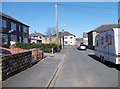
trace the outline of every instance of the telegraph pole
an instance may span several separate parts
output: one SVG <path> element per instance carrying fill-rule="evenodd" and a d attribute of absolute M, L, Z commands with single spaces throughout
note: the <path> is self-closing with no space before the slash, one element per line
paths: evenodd
<path fill-rule="evenodd" d="M 58 27 L 58 4 L 57 1 L 55 5 L 56 11 L 56 32 L 57 44 L 57 52 L 59 48 L 59 40 Z"/>

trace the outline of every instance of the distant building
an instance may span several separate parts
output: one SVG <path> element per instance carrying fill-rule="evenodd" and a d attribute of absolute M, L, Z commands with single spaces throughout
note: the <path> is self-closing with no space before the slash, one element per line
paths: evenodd
<path fill-rule="evenodd" d="M 0 35 L 2 38 L 1 43 L 3 47 L 9 47 L 10 45 L 15 43 L 16 42 L 21 42 L 28 43 L 29 41 L 29 26 L 21 22 L 10 16 L 3 13 L 0 13 L 0 19 L 2 23 L 1 25 L 0 23 Z"/>
<path fill-rule="evenodd" d="M 120 19 L 119 17 L 118 22 L 119 28 L 120 26 Z"/>
<path fill-rule="evenodd" d="M 94 49 L 95 43 L 95 38 L 98 33 L 95 31 L 91 31 L 89 32 L 88 33 L 88 48 L 90 49 Z"/>
<path fill-rule="evenodd" d="M 102 25 L 87 33 L 88 35 L 88 48 L 93 49 L 94 49 L 95 45 L 95 39 L 96 35 L 100 33 L 110 29 L 113 28 L 118 27 L 118 24 L 104 24 L 106 25 Z"/>
<path fill-rule="evenodd" d="M 76 45 L 76 37 L 73 35 L 69 35 L 71 36 L 64 36 L 64 45 L 69 45 L 73 46 Z"/>
<path fill-rule="evenodd" d="M 62 32 L 60 32 L 58 33 L 59 39 L 57 39 L 56 34 L 52 36 L 48 36 L 42 37 L 42 43 L 47 44 L 53 43 L 57 44 L 57 40 L 59 40 L 59 46 L 63 46 L 63 44 L 66 45 L 75 45 L 76 43 L 76 39 L 75 35 L 72 34 L 66 31 Z M 63 41 L 64 41 L 64 42 L 63 43 Z"/>
<path fill-rule="evenodd" d="M 88 36 L 87 32 L 84 32 L 83 35 L 83 44 L 88 45 Z"/>
<path fill-rule="evenodd" d="M 56 36 L 45 36 L 43 37 L 42 38 L 42 43 L 45 44 L 57 44 L 57 40 Z"/>
<path fill-rule="evenodd" d="M 35 44 L 39 43 L 42 43 L 42 37 L 46 36 L 40 33 L 34 32 L 36 33 L 32 33 L 29 35 L 30 43 L 37 43 Z"/>
<path fill-rule="evenodd" d="M 69 45 L 73 45 L 71 46 L 76 45 L 76 36 L 73 34 L 67 31 L 62 31 L 64 32 L 59 32 L 60 45 L 62 46 L 63 45 L 63 41 L 64 41 L 64 45 L 66 46 Z"/>
<path fill-rule="evenodd" d="M 81 39 L 82 38 L 76 38 L 76 46 L 80 46 L 81 43 L 83 43 Z"/>

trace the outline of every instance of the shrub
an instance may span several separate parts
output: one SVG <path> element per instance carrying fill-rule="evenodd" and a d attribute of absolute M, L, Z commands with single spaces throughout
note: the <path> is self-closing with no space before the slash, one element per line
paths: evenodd
<path fill-rule="evenodd" d="M 55 44 L 42 44 L 28 43 L 23 43 L 17 42 L 16 45 L 17 48 L 27 49 L 38 48 L 43 48 L 41 49 L 45 52 L 49 52 L 48 53 L 52 52 L 52 48 L 56 49 L 57 45 Z"/>

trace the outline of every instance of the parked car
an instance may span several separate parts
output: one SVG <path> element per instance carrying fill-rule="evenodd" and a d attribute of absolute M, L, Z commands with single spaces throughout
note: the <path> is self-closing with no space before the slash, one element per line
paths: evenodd
<path fill-rule="evenodd" d="M 0 55 L 4 55 L 13 54 L 9 51 L 4 49 L 0 49 Z"/>
<path fill-rule="evenodd" d="M 86 50 L 87 48 L 88 47 L 84 44 L 79 44 L 81 45 L 76 48 L 79 50 Z"/>

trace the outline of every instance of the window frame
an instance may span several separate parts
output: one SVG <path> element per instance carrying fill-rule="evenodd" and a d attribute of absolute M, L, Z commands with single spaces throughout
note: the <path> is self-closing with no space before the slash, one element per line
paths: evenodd
<path fill-rule="evenodd" d="M 11 38 L 10 41 L 14 41 L 17 42 L 17 35 L 11 34 Z"/>
<path fill-rule="evenodd" d="M 21 31 L 21 25 L 18 25 L 18 29 L 20 33 Z"/>
<path fill-rule="evenodd" d="M 4 28 L 7 28 L 7 21 L 4 19 L 2 19 L 2 26 L 0 27 Z"/>
<path fill-rule="evenodd" d="M 23 26 L 23 31 L 24 33 L 28 33 L 28 27 L 27 26 Z M 26 28 L 26 29 L 25 30 L 25 28 Z"/>
<path fill-rule="evenodd" d="M 107 35 L 106 37 L 106 41 L 107 45 L 112 45 L 112 35 Z"/>
<path fill-rule="evenodd" d="M 11 23 L 11 30 L 17 30 L 17 26 L 16 23 L 12 22 Z"/>
<path fill-rule="evenodd" d="M 73 37 L 70 37 L 71 40 Z"/>
<path fill-rule="evenodd" d="M 68 37 L 64 36 L 64 39 L 68 39 Z"/>

